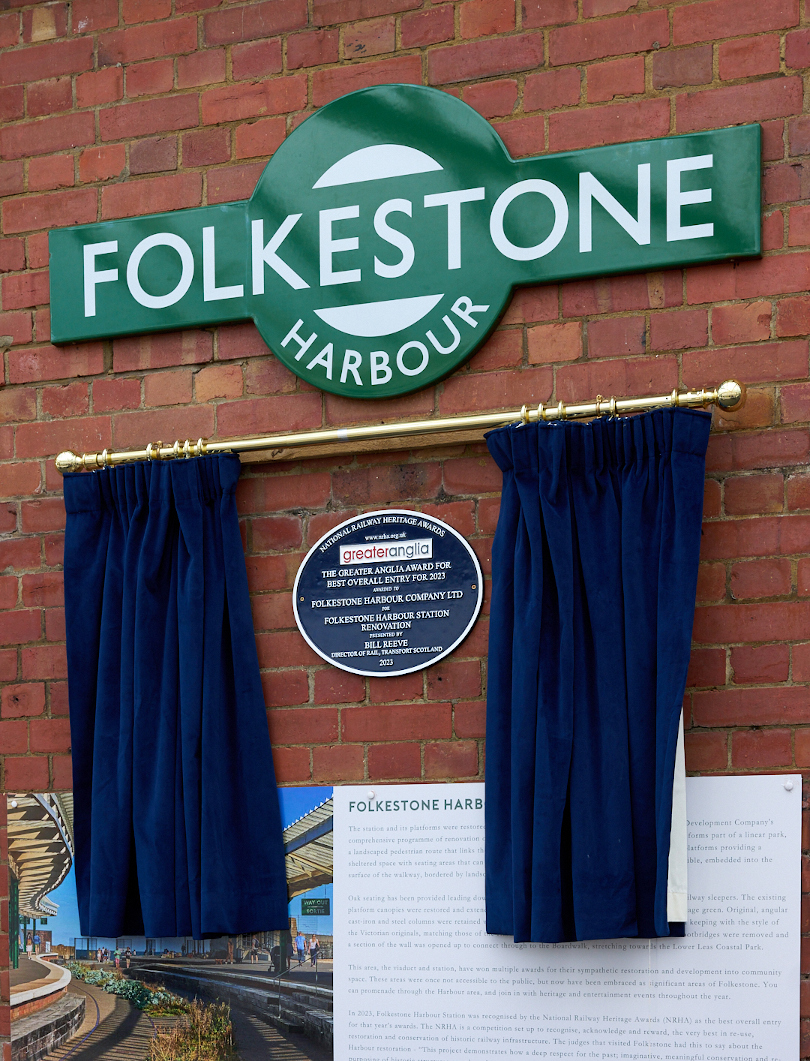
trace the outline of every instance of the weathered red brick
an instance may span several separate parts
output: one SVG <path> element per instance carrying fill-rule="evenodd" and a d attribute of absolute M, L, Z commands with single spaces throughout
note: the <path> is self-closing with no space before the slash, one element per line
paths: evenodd
<path fill-rule="evenodd" d="M 730 80 L 777 72 L 780 65 L 780 38 L 776 35 L 746 38 L 723 42 L 718 50 L 720 78 L 724 80 Z"/>
<path fill-rule="evenodd" d="M 273 154 L 284 141 L 286 130 L 286 124 L 283 117 L 273 117 L 246 124 L 237 128 L 235 139 L 235 154 L 238 159 L 250 158 L 259 156 L 267 157 Z"/>
<path fill-rule="evenodd" d="M 787 595 L 791 590 L 791 569 L 790 560 L 760 560 L 734 564 L 731 569 L 731 596 L 738 600 L 745 599 L 771 597 Z"/>
<path fill-rule="evenodd" d="M 469 0 L 460 8 L 460 34 L 463 39 L 473 39 L 506 33 L 515 29 L 516 10 L 514 0 Z"/>
<path fill-rule="evenodd" d="M 135 64 L 128 66 L 126 72 L 126 96 L 132 98 L 147 95 L 154 95 L 171 91 L 174 83 L 174 61 L 170 58 Z"/>
<path fill-rule="evenodd" d="M 74 34 L 85 33 L 90 33 L 100 29 L 109 28 L 118 25 L 118 5 L 117 0 L 73 0 L 73 30 Z"/>
<path fill-rule="evenodd" d="M 673 44 L 688 44 L 756 33 L 793 26 L 799 23 L 799 0 L 771 0 L 766 5 L 754 0 L 710 0 L 703 3 L 676 8 L 673 12 Z"/>
<path fill-rule="evenodd" d="M 685 744 L 686 766 L 688 771 L 693 772 L 725 770 L 727 766 L 728 752 L 727 747 L 728 739 L 726 735 L 721 733 L 701 732 L 691 733 L 687 732 L 685 736 Z"/>
<path fill-rule="evenodd" d="M 101 147 L 91 147 L 82 152 L 79 159 L 79 179 L 83 182 L 90 182 L 111 179 L 122 174 L 126 166 L 126 148 L 124 144 L 118 144 Z"/>
<path fill-rule="evenodd" d="M 43 304 L 49 302 L 49 294 L 48 275 L 47 271 L 25 273 L 8 277 L 3 280 L 2 288 L 3 310 L 19 309 Z"/>
<path fill-rule="evenodd" d="M 498 80 L 470 86 L 464 90 L 464 101 L 485 117 L 489 118 L 506 116 L 511 114 L 517 101 L 518 88 L 516 80 L 511 79 Z"/>
<path fill-rule="evenodd" d="M 784 496 L 784 481 L 781 474 L 757 474 L 753 475 L 731 477 L 725 480 L 723 493 L 725 511 L 731 515 L 746 515 L 782 512 Z"/>
<path fill-rule="evenodd" d="M 312 101 L 315 106 L 321 106 L 340 96 L 362 88 L 394 82 L 401 83 L 422 84 L 421 59 L 417 56 L 401 56 L 390 59 L 316 71 L 312 74 Z"/>
<path fill-rule="evenodd" d="M 494 127 L 503 140 L 511 156 L 516 157 L 540 154 L 545 148 L 545 117 L 540 114 L 498 123 Z"/>
<path fill-rule="evenodd" d="M 529 364 L 541 364 L 575 360 L 582 356 L 583 349 L 582 334 L 582 325 L 578 322 L 556 322 L 537 325 L 527 330 Z"/>
<path fill-rule="evenodd" d="M 280 114 L 301 109 L 306 106 L 306 75 L 294 75 L 251 84 L 233 85 L 206 91 L 202 98 L 202 109 L 203 123 L 209 125 L 272 114 Z"/>
<path fill-rule="evenodd" d="M 449 4 L 432 8 L 423 12 L 417 12 L 403 16 L 400 21 L 400 39 L 402 48 L 422 47 L 452 39 L 454 35 L 454 15 L 453 6 Z"/>
<path fill-rule="evenodd" d="M 287 36 L 287 70 L 292 70 L 329 63 L 337 62 L 339 58 L 339 32 L 335 30 L 314 30 Z"/>
<path fill-rule="evenodd" d="M 588 102 L 598 102 L 609 101 L 616 97 L 626 97 L 644 92 L 645 74 L 643 56 L 634 56 L 589 66 L 587 74 L 587 94 Z"/>
<path fill-rule="evenodd" d="M 249 41 L 303 28 L 307 25 L 307 0 L 268 0 L 218 11 L 205 16 L 204 21 L 205 40 L 209 44 L 230 44 L 241 41 Z"/>
<path fill-rule="evenodd" d="M 0 717 L 5 718 L 16 718 L 40 715 L 44 713 L 45 705 L 45 687 L 43 683 L 27 682 L 21 684 L 7 685 L 2 690 L 2 699 L 0 709 Z"/>
<path fill-rule="evenodd" d="M 197 95 L 187 94 L 146 101 L 121 104 L 102 110 L 99 117 L 100 139 L 109 141 L 189 128 L 199 125 Z"/>
<path fill-rule="evenodd" d="M 24 88 L 21 84 L 20 86 L 11 86 L 0 88 L 0 120 L 5 122 L 15 120 L 23 117 L 25 112 L 25 92 Z"/>
<path fill-rule="evenodd" d="M 678 369 L 677 358 L 660 357 L 654 358 L 631 358 L 563 366 L 556 370 L 556 399 L 570 402 L 592 400 L 594 395 L 652 394 L 669 392 L 678 385 Z"/>
<path fill-rule="evenodd" d="M 182 148 L 183 166 L 187 168 L 211 165 L 227 161 L 230 156 L 230 131 L 225 128 L 213 128 L 200 130 L 185 134 L 182 139 Z"/>
<path fill-rule="evenodd" d="M 650 344 L 652 350 L 678 350 L 705 345 L 708 340 L 708 315 L 705 311 L 695 310 L 681 310 L 654 314 L 650 317 Z"/>
<path fill-rule="evenodd" d="M 4 760 L 4 782 L 7 791 L 47 791 L 49 787 L 49 779 L 48 760 L 47 756 L 27 756 L 9 757 Z"/>
<path fill-rule="evenodd" d="M 670 104 L 666 98 L 592 107 L 582 111 L 559 112 L 549 115 L 549 150 L 560 151 L 667 135 L 669 131 L 670 119 Z"/>
<path fill-rule="evenodd" d="M 131 63 L 163 56 L 193 52 L 197 46 L 197 22 L 194 17 L 169 19 L 158 26 L 145 25 L 129 27 L 100 35 L 98 39 L 98 63 L 99 67 Z"/>
<path fill-rule="evenodd" d="M 177 62 L 177 87 L 181 89 L 209 85 L 224 81 L 226 77 L 226 57 L 224 48 L 210 48 L 202 51 L 178 57 Z"/>
<path fill-rule="evenodd" d="M 197 206 L 201 203 L 202 189 L 202 179 L 199 173 L 188 172 L 107 186 L 102 189 L 102 217 L 106 219 L 137 216 L 150 212 L 167 211 Z"/>
<path fill-rule="evenodd" d="M 686 270 L 687 290 L 687 301 L 691 304 L 716 301 L 725 301 L 804 291 L 810 289 L 810 252 L 795 252 L 787 254 L 775 255 L 751 261 L 691 268 Z"/>
<path fill-rule="evenodd" d="M 618 317 L 592 321 L 588 325 L 588 356 L 592 358 L 639 355 L 644 353 L 646 348 L 645 321 L 644 317 Z"/>
<path fill-rule="evenodd" d="M 136 141 L 130 145 L 130 175 L 140 175 L 154 173 L 177 169 L 178 157 L 178 145 L 176 136 L 163 136 Z"/>
<path fill-rule="evenodd" d="M 421 763 L 420 746 L 416 743 L 391 743 L 393 744 L 372 745 L 368 750 L 368 775 L 370 779 L 413 779 L 421 776 Z"/>
<path fill-rule="evenodd" d="M 666 47 L 669 42 L 669 24 L 666 11 L 650 11 L 602 21 L 568 26 L 552 30 L 549 35 L 549 60 L 552 65 L 564 65 L 626 54 L 632 52 L 648 51 L 656 47 Z"/>
<path fill-rule="evenodd" d="M 757 341 L 768 338 L 770 334 L 771 302 L 760 301 L 751 303 L 725 306 L 715 306 L 712 311 L 712 341 L 718 345 L 723 344 Z"/>
<path fill-rule="evenodd" d="M 732 765 L 737 768 L 748 769 L 761 769 L 767 767 L 789 766 L 792 762 L 791 735 L 789 729 L 771 729 L 773 730 L 739 731 L 732 734 Z"/>
<path fill-rule="evenodd" d="M 313 748 L 312 780 L 317 783 L 333 782 L 360 781 L 364 776 L 364 748 L 360 745 L 350 745 L 338 744 L 326 747 L 322 746 Z"/>
<path fill-rule="evenodd" d="M 759 121 L 798 114 L 802 108 L 802 82 L 800 77 L 780 77 L 742 85 L 705 90 L 678 96 L 676 100 L 676 125 L 678 133 L 683 133 L 748 122 Z"/>
<path fill-rule="evenodd" d="M 41 191 L 65 187 L 70 187 L 74 185 L 74 160 L 72 155 L 57 155 L 30 159 L 28 166 L 28 185 L 29 191 Z"/>
<path fill-rule="evenodd" d="M 213 360 L 213 341 L 211 333 L 200 330 L 187 330 L 180 332 L 150 334 L 114 340 L 113 348 L 113 367 L 115 372 L 139 371 L 188 364 L 198 364 Z"/>
<path fill-rule="evenodd" d="M 374 56 L 394 51 L 396 39 L 396 25 L 394 17 L 385 17 L 356 23 L 344 29 L 343 40 L 343 49 L 344 57 L 349 59 L 364 56 Z"/>
<path fill-rule="evenodd" d="M 522 23 L 524 28 L 529 29 L 563 24 L 576 21 L 577 17 L 577 5 L 576 0 L 522 0 Z"/>
<path fill-rule="evenodd" d="M 36 117 L 71 109 L 73 104 L 73 97 L 71 77 L 62 77 L 28 84 L 26 91 L 26 109 L 29 117 Z"/>
<path fill-rule="evenodd" d="M 257 79 L 273 74 L 278 73 L 283 69 L 281 39 L 268 40 L 235 45 L 231 50 L 232 62 L 232 75 L 234 80 Z"/>
<path fill-rule="evenodd" d="M 93 60 L 93 40 L 89 38 L 79 38 L 74 40 L 45 43 L 4 53 L 2 67 L 0 71 L 0 85 L 22 84 L 48 77 L 54 77 L 76 73 L 91 69 Z"/>
<path fill-rule="evenodd" d="M 770 684 L 788 680 L 790 656 L 789 645 L 742 646 L 732 648 L 730 660 L 735 684 Z"/>
<path fill-rule="evenodd" d="M 581 80 L 579 69 L 573 67 L 565 69 L 547 71 L 540 73 L 526 75 L 523 104 L 525 110 L 549 110 L 566 106 L 575 106 L 580 102 Z"/>
<path fill-rule="evenodd" d="M 432 86 L 526 70 L 531 70 L 543 65 L 543 39 L 540 33 L 525 33 L 500 39 L 465 43 L 429 51 L 428 62 L 428 81 Z"/>
<path fill-rule="evenodd" d="M 70 114 L 7 126 L 0 130 L 0 154 L 7 159 L 23 158 L 32 155 L 47 154 L 92 143 L 95 138 L 95 131 L 93 115 L 89 113 Z"/>

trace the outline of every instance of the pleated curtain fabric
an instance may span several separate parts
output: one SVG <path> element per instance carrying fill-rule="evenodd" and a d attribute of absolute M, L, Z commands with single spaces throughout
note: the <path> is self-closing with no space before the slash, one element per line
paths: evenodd
<path fill-rule="evenodd" d="M 675 754 L 691 644 L 701 528 L 705 459 L 711 416 L 699 410 L 659 410 L 630 418 L 510 426 L 488 434 L 488 447 L 503 473 L 502 505 L 494 543 L 488 674 L 486 794 L 486 931 L 525 941 L 551 942 L 668 935 L 667 878 Z"/>
<path fill-rule="evenodd" d="M 206 937 L 288 927 L 287 894 L 280 814 L 252 623 L 244 557 L 234 497 L 240 466 L 237 456 L 224 456 L 141 464 L 64 476 L 67 521 L 64 563 L 69 696 L 75 799 L 75 863 L 81 933 L 90 936 Z"/>

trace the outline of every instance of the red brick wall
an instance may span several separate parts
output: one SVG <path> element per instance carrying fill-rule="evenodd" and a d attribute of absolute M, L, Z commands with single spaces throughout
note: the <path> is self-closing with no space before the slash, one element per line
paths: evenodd
<path fill-rule="evenodd" d="M 34 4 L 5 0 L 0 18 L 0 336 L 6 336 L 0 406 L 0 748 L 5 789 L 66 787 L 70 776 L 60 564 L 64 515 L 53 455 L 61 449 L 124 448 L 154 440 L 304 428 L 618 394 L 651 393 L 738 377 L 750 387 L 741 413 L 715 417 L 706 485 L 706 519 L 693 659 L 686 703 L 688 764 L 696 772 L 810 769 L 810 395 L 807 334 L 810 329 L 810 116 L 804 116 L 803 76 L 810 65 L 810 14 L 799 0 L 524 0 L 266 0 L 245 4 L 212 0 L 84 0 Z M 525 155 L 760 120 L 764 135 L 764 258 L 758 261 L 541 287 L 518 294 L 498 331 L 468 365 L 436 388 L 391 402 L 354 403 L 312 391 L 273 359 L 250 325 L 52 348 L 48 343 L 47 229 L 57 226 L 246 198 L 273 149 L 313 109 L 347 91 L 389 80 L 431 84 L 460 96 L 492 121 L 514 155 Z M 436 513 L 470 537 L 486 569 L 497 512 L 498 476 L 482 445 L 246 468 L 240 494 L 260 654 L 279 778 L 286 783 L 373 779 L 482 778 L 487 615 L 451 660 L 401 679 L 363 680 L 323 665 L 293 628 L 289 588 L 303 552 L 323 531 L 358 510 L 393 503 Z"/>

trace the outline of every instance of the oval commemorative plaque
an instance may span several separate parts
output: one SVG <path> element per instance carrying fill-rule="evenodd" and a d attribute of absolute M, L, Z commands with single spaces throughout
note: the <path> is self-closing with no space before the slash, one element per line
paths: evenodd
<path fill-rule="evenodd" d="M 482 575 L 476 556 L 467 542 L 449 525 L 429 515 L 413 511 L 390 509 L 365 514 L 344 522 L 320 539 L 310 550 L 297 573 L 294 590 L 294 613 L 299 629 L 308 643 L 323 659 L 344 670 L 361 675 L 379 676 L 405 674 L 424 668 L 448 655 L 468 634 L 479 612 L 483 595 Z"/>

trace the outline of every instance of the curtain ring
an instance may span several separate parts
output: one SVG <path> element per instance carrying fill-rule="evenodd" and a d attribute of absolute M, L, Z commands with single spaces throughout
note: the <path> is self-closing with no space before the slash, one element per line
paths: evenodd
<path fill-rule="evenodd" d="M 545 420 L 544 411 L 544 403 L 540 402 L 538 405 L 537 412 L 538 420 L 542 422 Z"/>
<path fill-rule="evenodd" d="M 528 410 L 526 405 L 524 404 L 521 409 L 520 417 L 523 424 L 528 424 L 529 422 Z"/>
<path fill-rule="evenodd" d="M 202 437 L 199 437 L 196 444 L 197 450 L 197 456 L 203 456 L 206 452 L 206 448 L 205 443 Z"/>
<path fill-rule="evenodd" d="M 598 418 L 601 414 L 601 406 L 603 399 L 602 394 L 597 394 L 595 401 L 596 409 L 596 417 Z"/>
<path fill-rule="evenodd" d="M 147 444 L 145 452 L 146 452 L 146 460 L 149 461 L 155 460 L 152 452 L 153 446 L 151 442 Z"/>
<path fill-rule="evenodd" d="M 558 402 L 557 411 L 557 415 L 558 419 L 562 420 L 566 419 L 567 414 L 565 405 L 562 400 Z"/>
<path fill-rule="evenodd" d="M 177 439 L 172 448 L 173 451 L 172 456 L 175 460 L 179 457 L 181 451 L 180 446 L 181 448 L 181 443 Z"/>
<path fill-rule="evenodd" d="M 188 459 L 190 456 L 190 442 L 187 438 L 185 441 L 184 439 L 182 450 L 184 458 Z"/>
<path fill-rule="evenodd" d="M 676 409 L 679 405 L 679 393 L 676 387 L 672 392 L 670 397 L 673 405 Z"/>
<path fill-rule="evenodd" d="M 108 461 L 108 451 L 105 447 L 99 456 L 99 460 L 101 467 L 107 467 Z"/>
<path fill-rule="evenodd" d="M 615 396 L 611 396 L 609 408 L 611 417 L 615 417 L 617 413 L 617 405 Z"/>

